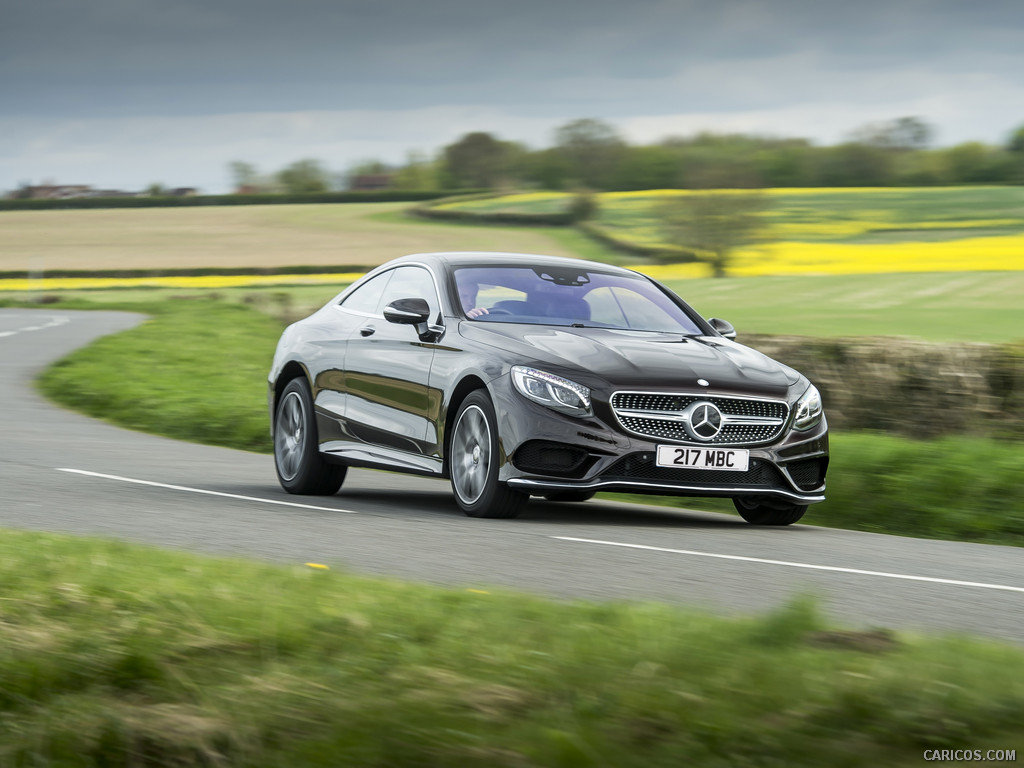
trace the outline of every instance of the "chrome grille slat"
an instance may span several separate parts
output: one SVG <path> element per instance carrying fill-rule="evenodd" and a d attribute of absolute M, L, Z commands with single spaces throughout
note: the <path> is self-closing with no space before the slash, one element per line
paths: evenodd
<path fill-rule="evenodd" d="M 722 445 L 744 445 L 770 442 L 779 436 L 789 416 L 789 406 L 785 401 L 725 396 L 706 395 L 702 393 L 678 393 L 618 392 L 611 397 L 611 407 L 620 424 L 627 431 L 644 437 L 693 444 L 697 443 L 686 433 L 681 413 L 690 405 L 699 401 L 710 401 L 721 411 L 723 418 L 721 431 L 711 441 L 701 444 Z"/>

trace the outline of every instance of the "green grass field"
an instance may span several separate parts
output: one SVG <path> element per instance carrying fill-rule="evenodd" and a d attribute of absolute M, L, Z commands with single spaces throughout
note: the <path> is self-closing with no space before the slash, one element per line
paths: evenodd
<path fill-rule="evenodd" d="M 0 539 L 0 765 L 89 767 L 308 766 L 579 768 L 708 766 L 919 766 L 925 749 L 1021 749 L 1020 724 L 1024 716 L 1024 652 L 988 641 L 832 629 L 807 598 L 758 617 L 723 618 L 660 604 L 557 602 L 476 585 L 469 589 L 442 589 L 317 569 L 196 556 L 86 538 L 6 531 Z"/>
<path fill-rule="evenodd" d="M 1024 339 L 1024 271 L 901 274 L 755 277 L 727 279 L 668 280 L 667 284 L 706 317 L 717 316 L 730 320 L 740 333 L 785 334 L 826 337 L 881 336 L 910 337 L 932 341 L 971 341 L 1004 342 Z"/>

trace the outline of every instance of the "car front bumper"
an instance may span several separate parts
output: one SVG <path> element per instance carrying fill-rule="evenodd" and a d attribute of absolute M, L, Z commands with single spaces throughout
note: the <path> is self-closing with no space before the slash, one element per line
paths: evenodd
<path fill-rule="evenodd" d="M 825 501 L 825 477 L 829 460 L 828 431 L 825 417 L 808 431 L 797 431 L 787 427 L 777 439 L 767 444 L 721 445 L 712 446 L 749 450 L 750 467 L 745 471 L 657 467 L 655 458 L 659 444 L 686 445 L 676 441 L 655 441 L 626 432 L 618 425 L 606 403 L 594 402 L 595 417 L 582 420 L 565 416 L 529 402 L 513 391 L 496 392 L 504 461 L 498 477 L 512 488 L 537 496 L 566 491 L 601 491 L 682 496 L 761 497 L 804 505 Z"/>

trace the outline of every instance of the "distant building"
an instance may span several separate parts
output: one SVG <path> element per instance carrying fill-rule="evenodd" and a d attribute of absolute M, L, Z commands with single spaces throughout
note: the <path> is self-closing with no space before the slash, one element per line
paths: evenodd
<path fill-rule="evenodd" d="M 87 197 L 101 198 L 118 197 L 136 197 L 140 194 L 136 192 L 130 192 L 122 190 L 108 189 L 98 189 L 94 190 L 91 190 Z"/>
<path fill-rule="evenodd" d="M 362 174 L 352 177 L 349 185 L 351 190 L 356 191 L 377 191 L 390 189 L 393 185 L 393 174 L 385 173 L 379 174 Z"/>
<path fill-rule="evenodd" d="M 20 197 L 30 199 L 62 199 L 79 198 L 92 196 L 92 189 L 90 185 L 37 185 L 24 187 L 16 193 Z"/>
<path fill-rule="evenodd" d="M 90 185 L 70 185 L 44 184 L 43 185 L 23 186 L 7 195 L 10 199 L 55 199 L 134 197 L 148 196 L 150 192 L 133 192 L 115 189 L 102 189 L 94 188 Z M 161 194 L 165 196 L 188 197 L 198 195 L 198 189 L 193 187 L 180 187 L 166 190 Z"/>

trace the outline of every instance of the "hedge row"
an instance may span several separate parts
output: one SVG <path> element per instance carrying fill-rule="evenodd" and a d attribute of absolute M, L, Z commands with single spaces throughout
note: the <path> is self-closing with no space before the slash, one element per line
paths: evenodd
<path fill-rule="evenodd" d="M 679 263 L 690 263 L 700 261 L 700 257 L 693 251 L 685 248 L 660 245 L 644 245 L 635 243 L 616 235 L 605 228 L 591 222 L 580 222 L 575 226 L 582 232 L 592 239 L 627 255 L 633 255 L 660 262 Z"/>
<path fill-rule="evenodd" d="M 556 213 L 504 212 L 496 211 L 475 211 L 444 208 L 437 208 L 439 204 L 475 201 L 507 196 L 509 191 L 493 191 L 459 194 L 432 200 L 409 209 L 406 212 L 421 218 L 450 222 L 480 224 L 480 223 L 519 226 L 570 226 L 573 222 L 573 216 L 568 210 Z"/>
<path fill-rule="evenodd" d="M 871 430 L 918 438 L 933 438 L 945 435 L 964 434 L 1020 440 L 1024 438 L 1024 344 L 1003 345 L 958 343 L 940 344 L 908 340 L 868 338 L 830 339 L 749 335 L 740 341 L 804 373 L 820 389 L 831 426 L 842 430 Z"/>
<path fill-rule="evenodd" d="M 411 213 L 419 217 L 451 222 L 472 223 L 477 224 L 482 223 L 502 225 L 533 226 L 569 226 L 574 222 L 569 212 L 553 213 L 476 212 L 452 209 L 442 209 L 425 206 L 418 206 L 411 209 Z"/>
<path fill-rule="evenodd" d="M 451 196 L 451 191 L 417 191 L 384 190 L 361 192 L 336 192 L 289 194 L 249 194 L 203 195 L 175 197 L 125 197 L 50 199 L 0 199 L 0 210 L 75 209 L 216 206 L 332 203 L 407 202 L 430 200 Z"/>
<path fill-rule="evenodd" d="M 621 253 L 661 262 L 686 263 L 700 261 L 700 257 L 693 251 L 679 247 L 639 244 L 620 237 L 607 229 L 587 220 L 581 220 L 572 210 L 571 205 L 566 211 L 555 213 L 500 212 L 480 212 L 436 207 L 441 203 L 449 203 L 494 197 L 507 196 L 508 192 L 463 195 L 436 199 L 409 209 L 409 213 L 419 217 L 452 222 L 529 226 L 574 226 L 585 235 Z"/>

